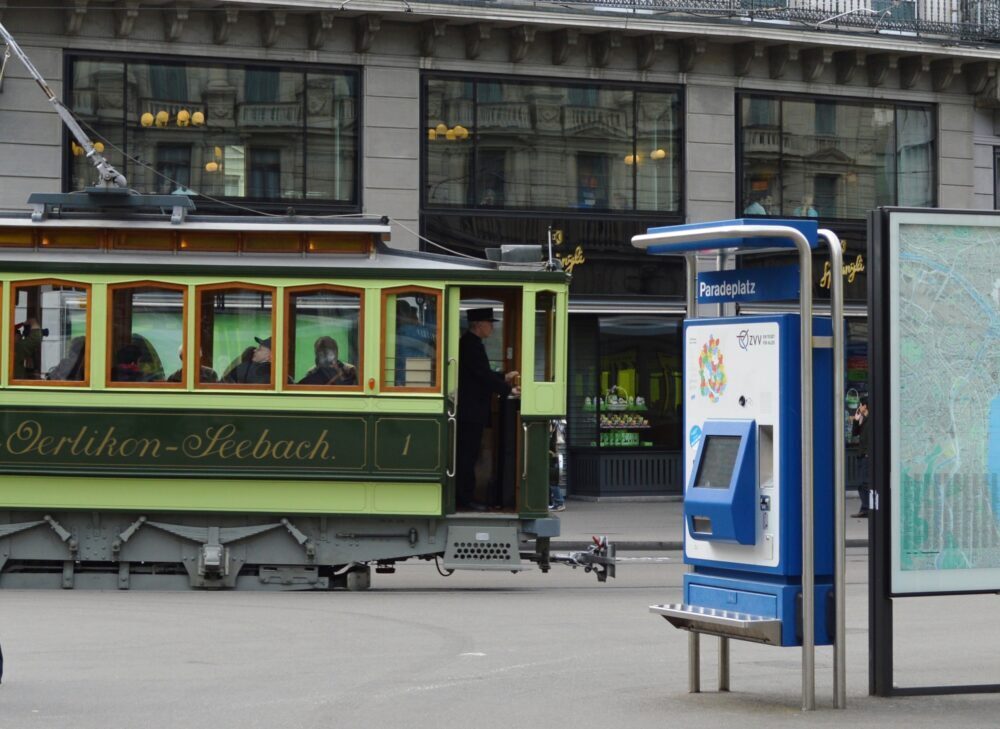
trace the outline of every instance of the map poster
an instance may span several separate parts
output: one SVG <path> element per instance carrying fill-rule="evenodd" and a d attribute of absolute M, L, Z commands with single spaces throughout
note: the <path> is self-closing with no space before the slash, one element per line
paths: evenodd
<path fill-rule="evenodd" d="M 1000 215 L 891 211 L 888 215 L 888 309 L 889 469 L 892 590 L 894 594 L 1000 591 Z"/>

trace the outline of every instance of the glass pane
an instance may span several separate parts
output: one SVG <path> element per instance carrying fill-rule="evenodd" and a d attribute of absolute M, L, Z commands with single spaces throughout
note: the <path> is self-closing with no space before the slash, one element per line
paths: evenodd
<path fill-rule="evenodd" d="M 437 365 L 438 361 L 438 294 L 422 292 L 398 292 L 384 296 L 385 340 L 384 344 L 383 383 L 390 386 L 402 387 L 431 388 L 437 387 L 438 381 Z"/>
<path fill-rule="evenodd" d="M 680 130 L 681 126 L 679 98 L 676 94 L 637 93 L 638 111 L 636 149 L 634 157 L 637 188 L 637 207 L 642 210 L 673 211 L 679 210 L 681 202 Z"/>
<path fill-rule="evenodd" d="M 677 318 L 658 316 L 618 316 L 599 319 L 600 341 L 600 395 L 595 409 L 599 420 L 600 446 L 615 448 L 679 448 L 681 443 L 683 395 L 681 356 L 682 349 L 681 322 Z"/>
<path fill-rule="evenodd" d="M 108 356 L 111 382 L 183 382 L 182 349 L 184 338 L 183 304 L 184 296 L 183 291 L 150 286 L 114 290 L 112 296 L 111 343 Z"/>
<path fill-rule="evenodd" d="M 69 105 L 76 116 L 93 130 L 90 134 L 97 148 L 110 163 L 123 173 L 126 169 L 124 157 L 118 150 L 125 148 L 123 121 L 125 117 L 125 76 L 123 63 L 81 59 L 74 63 Z M 97 176 L 94 166 L 84 155 L 84 149 L 71 140 L 67 153 L 72 155 L 70 189 L 79 190 L 92 185 L 96 182 Z"/>
<path fill-rule="evenodd" d="M 549 292 L 541 292 L 536 295 L 535 318 L 534 365 L 534 381 L 539 382 L 553 382 L 555 378 L 556 314 L 556 294 Z"/>
<path fill-rule="evenodd" d="M 934 116 L 932 110 L 927 108 L 909 108 L 903 107 L 896 110 L 897 202 L 900 206 L 929 207 L 936 206 L 934 163 L 936 153 Z"/>
<path fill-rule="evenodd" d="M 271 291 L 232 288 L 204 291 L 200 293 L 200 309 L 201 365 L 198 378 L 200 384 L 209 384 L 219 382 L 230 384 L 273 385 L 271 333 L 273 329 L 272 319 L 273 297 Z"/>
<path fill-rule="evenodd" d="M 306 130 L 308 155 L 306 161 L 306 197 L 349 202 L 356 201 L 357 116 L 356 77 L 342 74 L 311 74 L 307 76 Z"/>
<path fill-rule="evenodd" d="M 86 347 L 88 291 L 83 287 L 53 283 L 15 287 L 13 343 L 14 359 L 12 375 L 13 380 L 45 380 L 61 382 L 83 382 L 87 377 Z"/>
<path fill-rule="evenodd" d="M 492 309 L 494 320 L 493 333 L 482 341 L 487 354 L 490 368 L 497 372 L 503 372 L 514 367 L 509 367 L 504 356 L 504 322 L 505 318 L 504 303 L 500 299 L 480 298 L 466 299 L 461 300 L 460 325 L 460 331 L 466 331 L 469 327 L 467 316 L 470 309 L 487 308 Z"/>
<path fill-rule="evenodd" d="M 361 353 L 361 294 L 320 290 L 320 291 L 296 293 L 290 296 L 289 326 L 288 339 L 289 345 L 287 374 L 291 382 L 300 385 L 343 387 L 359 386 L 359 369 Z"/>
<path fill-rule="evenodd" d="M 780 198 L 781 134 L 779 104 L 777 100 L 744 96 L 742 100 L 742 125 L 743 172 L 741 208 L 744 215 L 768 215 L 779 213 L 774 201 Z"/>
<path fill-rule="evenodd" d="M 427 110 L 426 127 L 426 142 L 427 176 L 425 192 L 427 203 L 431 205 L 473 205 L 471 183 L 473 158 L 472 154 L 474 129 L 473 84 L 469 82 L 449 80 L 433 79 L 427 82 L 426 91 Z"/>

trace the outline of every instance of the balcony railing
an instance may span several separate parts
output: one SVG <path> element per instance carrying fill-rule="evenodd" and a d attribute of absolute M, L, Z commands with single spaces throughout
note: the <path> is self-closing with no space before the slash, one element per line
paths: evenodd
<path fill-rule="evenodd" d="M 446 0 L 458 5 L 549 9 L 556 7 L 572 12 L 629 14 L 639 17 L 675 21 L 690 20 L 704 23 L 708 19 L 730 22 L 758 21 L 773 24 L 786 24 L 794 28 L 854 31 L 918 37 L 929 37 L 976 42 L 1000 43 L 1000 2 L 996 0 L 559 0 L 558 4 L 552 0 Z"/>

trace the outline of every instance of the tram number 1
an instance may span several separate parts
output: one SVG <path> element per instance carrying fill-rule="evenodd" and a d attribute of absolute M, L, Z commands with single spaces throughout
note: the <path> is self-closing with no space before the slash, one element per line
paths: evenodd
<path fill-rule="evenodd" d="M 409 450 L 412 434 L 408 434 L 405 440 L 404 446 L 402 452 L 402 456 L 407 456 Z"/>

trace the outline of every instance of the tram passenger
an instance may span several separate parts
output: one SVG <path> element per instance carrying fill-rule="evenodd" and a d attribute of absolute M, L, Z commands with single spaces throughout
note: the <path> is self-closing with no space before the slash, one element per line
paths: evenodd
<path fill-rule="evenodd" d="M 201 365 L 199 379 L 199 383 L 215 383 L 219 382 L 219 378 L 215 370 L 207 366 Z M 167 382 L 182 382 L 184 368 L 183 364 L 184 356 L 184 346 L 178 347 L 178 356 L 181 361 L 181 367 L 167 377 Z"/>
<path fill-rule="evenodd" d="M 413 368 L 415 363 L 409 360 L 420 361 L 430 368 L 435 352 L 435 330 L 419 321 L 416 308 L 407 301 L 401 300 L 397 304 L 397 331 L 395 384 L 399 386 L 432 384 L 432 376 L 429 371 L 423 372 Z M 413 378 L 422 376 L 423 382 L 416 382 Z M 411 369 L 408 373 L 408 363 Z"/>
<path fill-rule="evenodd" d="M 84 380 L 86 349 L 86 336 L 78 336 L 71 340 L 66 356 L 56 365 L 48 371 L 46 378 L 52 381 L 80 381 Z"/>
<path fill-rule="evenodd" d="M 339 347 L 335 339 L 328 336 L 321 336 L 314 342 L 315 364 L 297 384 L 310 385 L 350 386 L 359 384 L 356 369 L 353 365 L 339 361 Z"/>
<path fill-rule="evenodd" d="M 254 337 L 258 346 L 252 349 L 249 361 L 243 361 L 226 375 L 223 381 L 228 383 L 251 384 L 269 384 L 271 380 L 271 363 L 272 353 L 271 349 L 272 343 L 271 336 L 264 339 Z"/>
<path fill-rule="evenodd" d="M 41 328 L 37 320 L 33 317 L 15 326 L 15 344 L 14 379 L 38 379 L 40 376 L 39 372 L 41 356 L 41 347 L 42 337 L 49 333 Z"/>
<path fill-rule="evenodd" d="M 459 357 L 457 459 L 457 505 L 458 509 L 485 510 L 488 506 L 475 501 L 475 465 L 479 456 L 483 432 L 491 417 L 491 402 L 494 392 L 502 397 L 520 395 L 519 388 L 512 385 L 519 373 L 514 371 L 503 374 L 491 370 L 483 340 L 492 334 L 495 320 L 492 307 L 468 310 L 468 331 L 460 338 Z"/>
<path fill-rule="evenodd" d="M 158 382 L 164 380 L 162 365 L 150 342 L 143 337 L 134 334 L 131 342 L 118 350 L 115 356 L 115 360 L 110 379 L 115 382 Z"/>

